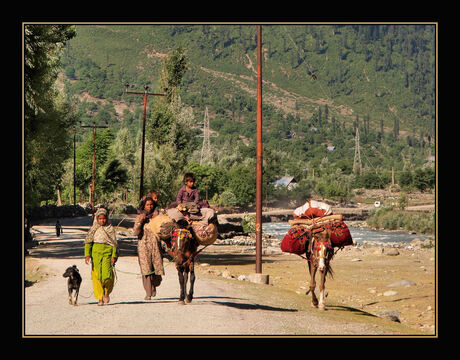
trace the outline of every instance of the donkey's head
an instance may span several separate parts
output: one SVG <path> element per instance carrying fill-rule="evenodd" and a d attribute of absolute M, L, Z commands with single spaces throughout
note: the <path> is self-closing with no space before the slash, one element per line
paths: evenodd
<path fill-rule="evenodd" d="M 189 230 L 180 228 L 173 231 L 171 239 L 171 250 L 175 257 L 175 262 L 180 265 L 191 257 L 196 249 L 196 242 Z"/>
<path fill-rule="evenodd" d="M 312 251 L 313 255 L 318 261 L 318 268 L 320 271 L 324 271 L 327 265 L 327 262 L 331 259 L 333 254 L 333 250 L 330 238 L 331 236 L 331 230 L 327 228 L 320 227 L 312 230 Z"/>

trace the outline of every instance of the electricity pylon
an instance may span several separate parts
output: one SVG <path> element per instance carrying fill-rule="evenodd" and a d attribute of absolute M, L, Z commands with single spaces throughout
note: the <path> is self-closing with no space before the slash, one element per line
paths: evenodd
<path fill-rule="evenodd" d="M 360 175 L 362 170 L 361 160 L 360 155 L 360 151 L 359 134 L 359 130 L 357 126 L 356 130 L 355 143 L 355 151 L 354 158 L 353 171 L 354 173 Z"/>
<path fill-rule="evenodd" d="M 203 142 L 201 152 L 200 165 L 202 165 L 204 161 L 205 162 L 209 162 L 211 159 L 212 154 L 211 152 L 210 139 L 209 122 L 208 109 L 206 106 L 204 119 L 203 136 Z"/>

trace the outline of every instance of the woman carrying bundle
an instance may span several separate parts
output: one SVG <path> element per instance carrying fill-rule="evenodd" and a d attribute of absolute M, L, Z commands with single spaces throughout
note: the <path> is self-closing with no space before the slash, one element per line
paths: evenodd
<path fill-rule="evenodd" d="M 145 229 L 144 227 L 151 219 L 157 215 L 155 211 L 155 202 L 151 197 L 147 197 L 144 201 L 144 205 L 140 213 L 136 219 L 133 229 L 133 233 L 138 236 L 138 259 L 142 276 L 142 283 L 146 293 L 145 300 L 149 300 L 156 295 L 156 289 L 161 283 L 162 279 L 161 275 L 165 275 L 163 264 L 163 260 L 160 240 L 157 235 Z"/>

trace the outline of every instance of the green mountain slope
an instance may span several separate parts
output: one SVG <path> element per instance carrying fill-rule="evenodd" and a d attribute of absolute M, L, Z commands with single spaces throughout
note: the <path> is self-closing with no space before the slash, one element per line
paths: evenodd
<path fill-rule="evenodd" d="M 359 128 L 363 162 L 369 167 L 386 169 L 425 165 L 428 153 L 434 155 L 435 117 L 435 25 L 307 25 L 275 24 L 262 26 L 264 147 L 281 157 L 284 164 L 305 161 L 315 168 L 326 158 L 346 173 L 350 173 L 354 158 L 355 128 Z M 211 131 L 219 136 L 211 139 L 215 146 L 222 146 L 230 141 L 254 147 L 256 107 L 256 25 L 239 24 L 145 25 L 77 25 L 77 36 L 68 43 L 64 58 L 64 82 L 70 96 L 88 99 L 80 108 L 82 120 L 106 119 L 116 128 L 130 127 L 134 135 L 138 129 L 139 105 L 142 99 L 123 95 L 124 85 L 127 81 L 140 91 L 145 83 L 156 92 L 162 59 L 179 45 L 184 49 L 189 61 L 181 91 L 182 101 L 194 109 L 196 125 L 202 124 L 205 108 L 209 108 Z M 287 165 L 283 172 L 300 172 L 298 165 L 294 170 Z M 197 138 L 196 145 L 198 150 L 202 141 Z"/>

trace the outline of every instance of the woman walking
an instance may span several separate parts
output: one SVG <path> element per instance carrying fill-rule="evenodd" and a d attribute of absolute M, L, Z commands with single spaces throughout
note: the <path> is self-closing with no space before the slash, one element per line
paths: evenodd
<path fill-rule="evenodd" d="M 144 207 L 136 219 L 133 229 L 133 233 L 138 236 L 138 257 L 140 268 L 142 275 L 142 282 L 146 293 L 145 300 L 150 300 L 151 298 L 156 296 L 156 289 L 161 283 L 162 279 L 161 275 L 165 275 L 163 264 L 163 259 L 161 249 L 160 239 L 153 233 L 145 229 L 144 226 L 146 224 L 156 215 L 155 211 L 155 202 L 151 197 L 147 197 L 144 201 Z"/>
<path fill-rule="evenodd" d="M 85 239 L 85 263 L 88 265 L 91 260 L 91 275 L 93 283 L 93 291 L 100 307 L 104 303 L 109 303 L 110 299 L 109 294 L 112 292 L 114 284 L 114 273 L 112 267 L 116 263 L 118 255 L 118 246 L 115 229 L 109 222 L 107 210 L 100 208 L 95 215 L 95 220 Z"/>

